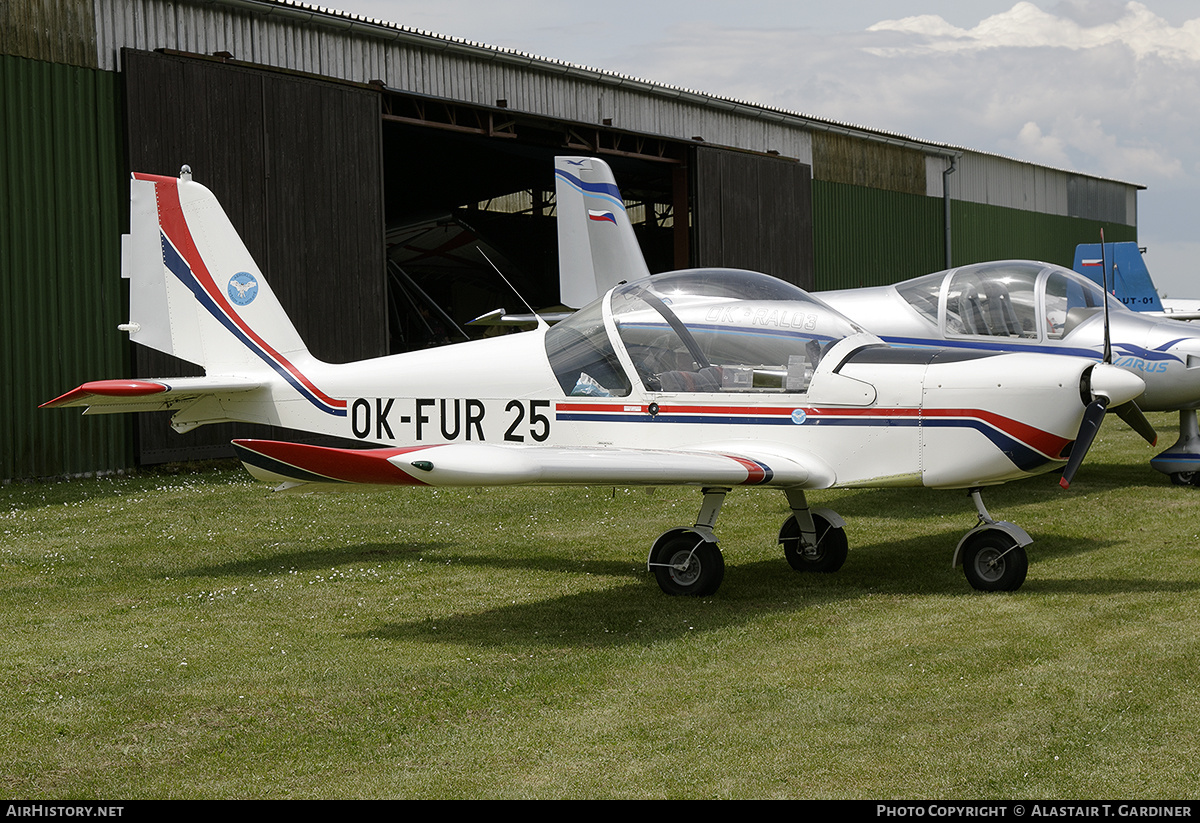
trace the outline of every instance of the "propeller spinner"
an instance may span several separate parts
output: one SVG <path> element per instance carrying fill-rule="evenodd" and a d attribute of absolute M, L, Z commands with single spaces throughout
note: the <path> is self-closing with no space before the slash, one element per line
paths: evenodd
<path fill-rule="evenodd" d="M 1095 365 L 1085 372 L 1080 391 L 1087 403 L 1082 422 L 1060 482 L 1062 488 L 1068 488 L 1092 444 L 1109 406 L 1136 431 L 1153 446 L 1158 436 L 1140 409 L 1133 401 L 1145 391 L 1145 384 L 1138 376 L 1105 362 Z"/>

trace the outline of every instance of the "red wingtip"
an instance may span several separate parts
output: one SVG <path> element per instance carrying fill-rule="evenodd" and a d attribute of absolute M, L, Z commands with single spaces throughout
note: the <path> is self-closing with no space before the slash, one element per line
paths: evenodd
<path fill-rule="evenodd" d="M 139 397 L 166 392 L 168 387 L 160 383 L 143 380 L 127 380 L 115 379 L 88 382 L 42 405 L 38 408 L 50 408 L 67 404 L 94 396 L 107 397 Z"/>

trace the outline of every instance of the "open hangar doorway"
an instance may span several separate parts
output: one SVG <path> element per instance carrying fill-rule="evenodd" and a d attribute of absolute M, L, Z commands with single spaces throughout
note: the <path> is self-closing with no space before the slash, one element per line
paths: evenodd
<path fill-rule="evenodd" d="M 613 168 L 650 271 L 663 271 L 687 265 L 687 216 L 683 225 L 682 261 L 675 217 L 677 208 L 689 214 L 684 158 L 689 147 L 677 144 L 671 156 L 649 158 L 596 150 L 573 140 L 567 125 L 518 121 L 500 134 L 472 133 L 440 124 L 421 123 L 385 114 L 382 135 L 390 352 L 400 352 L 503 332 L 495 326 L 469 326 L 468 321 L 499 308 L 525 314 L 525 301 L 536 310 L 560 308 L 557 250 L 554 156 L 599 156 Z"/>

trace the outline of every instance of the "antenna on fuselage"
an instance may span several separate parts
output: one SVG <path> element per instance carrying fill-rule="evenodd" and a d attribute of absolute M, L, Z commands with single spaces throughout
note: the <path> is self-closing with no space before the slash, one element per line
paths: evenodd
<path fill-rule="evenodd" d="M 505 283 L 517 296 L 535 319 L 539 328 L 544 327 L 549 328 L 548 322 L 537 313 L 521 294 L 483 250 L 481 247 L 477 247 L 479 252 L 492 267 Z"/>
<path fill-rule="evenodd" d="M 1108 298 L 1109 294 L 1108 279 L 1108 268 L 1104 230 L 1100 228 L 1102 260 L 1102 274 L 1104 339 L 1103 362 L 1107 364 L 1112 364 L 1110 325 Z"/>

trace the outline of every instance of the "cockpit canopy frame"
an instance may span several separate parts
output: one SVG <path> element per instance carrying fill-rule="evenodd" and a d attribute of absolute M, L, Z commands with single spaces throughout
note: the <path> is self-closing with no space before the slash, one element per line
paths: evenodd
<path fill-rule="evenodd" d="M 1070 269 L 1038 261 L 1010 260 L 969 265 L 916 278 L 896 286 L 897 293 L 948 338 L 1014 338 L 1032 343 L 1064 339 L 1083 323 L 1100 312 L 1105 298 L 1102 288 Z M 1126 310 L 1119 301 L 1110 296 L 1110 310 Z"/>
<path fill-rule="evenodd" d="M 766 274 L 734 269 L 696 269 L 661 274 L 615 287 L 604 297 L 547 331 L 546 352 L 563 392 L 569 396 L 628 396 L 636 385 L 649 392 L 805 392 L 823 353 L 839 340 L 862 331 L 856 324 L 802 289 Z"/>

